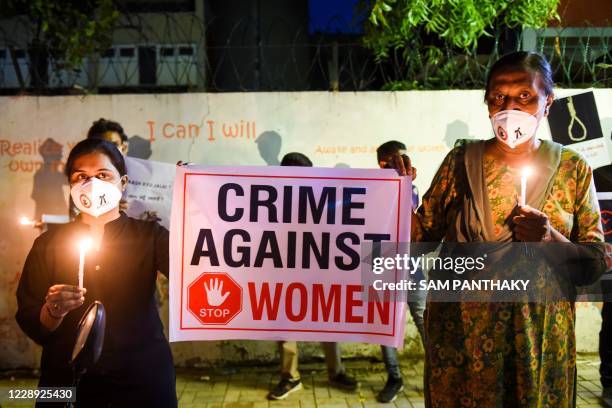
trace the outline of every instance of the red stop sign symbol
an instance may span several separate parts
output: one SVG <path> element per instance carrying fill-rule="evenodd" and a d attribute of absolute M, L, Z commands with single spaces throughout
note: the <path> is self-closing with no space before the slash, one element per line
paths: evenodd
<path fill-rule="evenodd" d="M 226 273 L 202 273 L 199 277 L 188 286 L 188 309 L 202 324 L 209 325 L 224 325 L 230 322 L 242 309 L 242 288 Z"/>

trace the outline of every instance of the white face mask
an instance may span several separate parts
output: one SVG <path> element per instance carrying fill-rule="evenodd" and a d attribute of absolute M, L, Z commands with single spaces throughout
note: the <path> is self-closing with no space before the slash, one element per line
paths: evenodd
<path fill-rule="evenodd" d="M 490 118 L 494 133 L 497 139 L 503 143 L 514 149 L 517 146 L 529 140 L 534 136 L 539 125 L 539 122 L 536 116 L 519 110 L 504 110 L 497 113 Z"/>
<path fill-rule="evenodd" d="M 71 189 L 71 196 L 76 206 L 80 211 L 91 215 L 97 217 L 110 211 L 118 206 L 122 196 L 120 189 L 114 184 L 93 177 L 84 182 L 74 185 Z"/>

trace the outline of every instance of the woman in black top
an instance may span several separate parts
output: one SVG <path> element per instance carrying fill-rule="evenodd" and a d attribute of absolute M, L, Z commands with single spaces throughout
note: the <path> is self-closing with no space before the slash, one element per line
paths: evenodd
<path fill-rule="evenodd" d="M 154 296 L 158 271 L 168 276 L 168 231 L 156 223 L 133 219 L 118 210 L 119 200 L 128 183 L 124 159 L 114 145 L 103 140 L 89 139 L 78 143 L 70 153 L 66 166 L 73 199 L 81 211 L 80 219 L 43 234 L 36 239 L 26 261 L 17 292 L 18 308 L 16 319 L 23 331 L 43 348 L 39 386 L 71 386 L 73 377 L 69 362 L 76 335 L 77 325 L 87 306 L 95 300 L 102 301 L 106 310 L 106 329 L 103 350 L 98 363 L 83 376 L 76 393 L 77 405 L 86 407 L 119 406 L 176 407 L 175 374 L 171 352 L 158 313 Z M 93 243 L 85 258 L 83 290 L 78 288 L 79 242 L 86 235 Z"/>

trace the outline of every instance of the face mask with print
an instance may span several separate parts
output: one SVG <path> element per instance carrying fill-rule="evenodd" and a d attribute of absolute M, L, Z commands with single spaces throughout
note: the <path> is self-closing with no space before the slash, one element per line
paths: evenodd
<path fill-rule="evenodd" d="M 535 134 L 539 124 L 538 119 L 534 115 L 518 110 L 504 110 L 497 113 L 490 119 L 492 124 L 493 130 L 497 139 L 508 146 L 513 149 L 517 146 L 531 139 Z"/>
<path fill-rule="evenodd" d="M 80 211 L 91 215 L 97 217 L 110 211 L 118 206 L 122 196 L 120 189 L 114 184 L 100 180 L 94 177 L 86 181 L 75 185 L 71 189 L 71 196 L 76 206 Z"/>

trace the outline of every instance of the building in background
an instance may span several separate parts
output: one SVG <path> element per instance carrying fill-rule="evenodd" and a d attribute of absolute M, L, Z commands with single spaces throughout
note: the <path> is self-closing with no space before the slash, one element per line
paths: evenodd
<path fill-rule="evenodd" d="M 112 36 L 112 46 L 103 52 L 85 59 L 81 68 L 75 71 L 63 70 L 49 61 L 44 93 L 69 93 L 86 91 L 101 93 L 210 91 L 214 92 L 331 90 L 350 91 L 377 90 L 390 78 L 401 75 L 402 65 L 394 61 L 376 62 L 370 51 L 362 47 L 363 22 L 368 13 L 358 0 L 340 0 L 332 2 L 321 0 L 146 0 L 123 0 L 118 2 L 121 15 Z M 562 0 L 559 7 L 561 22 L 553 22 L 548 29 L 507 30 L 501 27 L 493 38 L 483 38 L 473 58 L 483 61 L 491 60 L 490 56 L 518 49 L 542 51 L 554 64 L 556 81 L 563 86 L 579 86 L 583 84 L 609 87 L 612 82 L 612 3 L 608 0 L 593 0 L 587 4 L 581 0 Z M 30 60 L 27 46 L 32 35 L 32 28 L 26 18 L 0 19 L 0 94 L 33 93 Z"/>
<path fill-rule="evenodd" d="M 112 46 L 97 55 L 92 55 L 84 59 L 82 68 L 74 71 L 62 70 L 49 61 L 46 87 L 51 92 L 63 93 L 85 89 L 101 93 L 124 92 L 169 92 L 199 90 L 205 90 L 205 71 L 206 61 L 204 15 L 204 5 L 203 1 L 187 0 L 168 1 L 152 0 L 125 0 L 118 2 L 121 15 L 112 34 Z M 22 84 L 29 89 L 32 85 L 29 53 L 26 48 L 33 35 L 31 24 L 23 15 L 7 19 L 0 19 L 0 88 L 4 93 L 23 92 Z"/>

